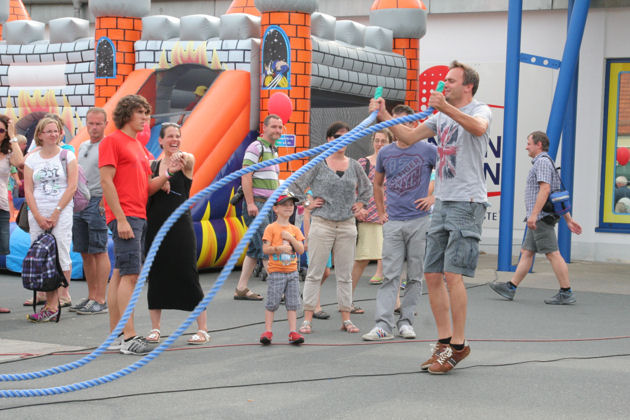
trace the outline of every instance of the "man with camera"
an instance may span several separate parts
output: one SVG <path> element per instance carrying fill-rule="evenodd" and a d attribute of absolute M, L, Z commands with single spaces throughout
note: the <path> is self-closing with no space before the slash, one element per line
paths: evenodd
<path fill-rule="evenodd" d="M 525 192 L 526 220 L 528 229 L 522 246 L 520 259 L 512 279 L 506 283 L 489 283 L 490 288 L 507 300 L 513 300 L 518 286 L 525 277 L 532 265 L 535 253 L 544 253 L 550 263 L 560 285 L 560 289 L 557 294 L 550 298 L 545 300 L 546 304 L 562 305 L 573 304 L 576 300 L 570 286 L 568 271 L 568 267 L 558 249 L 557 239 L 554 226 L 558 220 L 558 216 L 552 213 L 545 212 L 543 208 L 551 192 L 559 190 L 561 185 L 560 178 L 556 171 L 553 161 L 547 152 L 549 148 L 549 140 L 546 134 L 540 131 L 535 131 L 528 136 L 526 149 L 532 160 L 532 166 L 527 177 Z M 563 216 L 571 232 L 581 234 L 582 230 L 581 226 L 571 218 L 570 212 L 565 212 Z"/>

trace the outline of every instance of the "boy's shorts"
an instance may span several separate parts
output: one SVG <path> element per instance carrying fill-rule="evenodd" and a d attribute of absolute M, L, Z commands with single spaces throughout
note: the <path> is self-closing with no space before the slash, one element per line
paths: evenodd
<path fill-rule="evenodd" d="M 436 200 L 430 226 L 427 235 L 427 246 L 424 264 L 424 273 L 442 273 L 447 272 L 459 274 L 469 277 L 474 277 L 479 255 L 479 243 L 482 231 L 482 224 L 486 213 L 487 203 L 447 201 Z"/>
<path fill-rule="evenodd" d="M 283 293 L 285 297 L 285 306 L 287 311 L 297 311 L 301 306 L 299 286 L 299 278 L 297 270 L 289 273 L 279 272 L 273 272 L 268 274 L 267 281 L 268 288 L 265 309 L 274 312 L 277 310 L 281 302 Z"/>
<path fill-rule="evenodd" d="M 134 238 L 130 239 L 123 239 L 118 236 L 117 225 L 117 220 L 113 220 L 107 225 L 112 233 L 112 237 L 114 244 L 114 255 L 115 253 L 114 269 L 119 269 L 120 276 L 139 274 L 141 270 L 144 259 L 144 245 L 147 227 L 147 223 L 145 219 L 134 217 L 126 217 L 134 233 Z"/>

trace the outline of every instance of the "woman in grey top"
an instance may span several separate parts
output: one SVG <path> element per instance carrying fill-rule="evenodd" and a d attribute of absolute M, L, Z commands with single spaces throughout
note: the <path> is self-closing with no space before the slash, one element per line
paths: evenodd
<path fill-rule="evenodd" d="M 310 189 L 314 198 L 312 202 L 305 201 L 305 205 L 312 213 L 311 227 L 307 240 L 309 256 L 309 265 L 303 293 L 304 303 L 304 321 L 299 331 L 307 334 L 312 332 L 311 324 L 320 290 L 320 284 L 329 255 L 333 251 L 337 289 L 338 307 L 342 317 L 342 329 L 350 333 L 356 333 L 360 330 L 350 321 L 350 313 L 352 305 L 352 287 L 351 272 L 354 261 L 354 254 L 357 234 L 354 215 L 358 213 L 368 202 L 373 193 L 372 186 L 361 165 L 355 160 L 345 156 L 345 147 L 327 158 L 302 176 L 288 188 L 301 199 L 305 198 L 304 192 Z M 349 131 L 349 126 L 343 122 L 335 122 L 327 129 L 327 141 L 333 141 Z"/>

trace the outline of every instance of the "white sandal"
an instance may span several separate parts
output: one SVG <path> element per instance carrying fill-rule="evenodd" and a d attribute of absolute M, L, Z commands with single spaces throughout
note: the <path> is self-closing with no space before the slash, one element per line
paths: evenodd
<path fill-rule="evenodd" d="M 206 331 L 202 330 L 198 330 L 188 341 L 188 344 L 193 345 L 199 345 L 208 343 L 210 340 L 210 336 Z"/>
<path fill-rule="evenodd" d="M 150 343 L 158 343 L 160 340 L 161 334 L 159 329 L 152 329 L 149 333 L 145 338 L 146 341 Z"/>

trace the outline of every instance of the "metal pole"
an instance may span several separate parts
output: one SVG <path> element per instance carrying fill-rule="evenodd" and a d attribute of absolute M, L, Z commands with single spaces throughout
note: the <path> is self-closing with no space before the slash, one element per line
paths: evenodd
<path fill-rule="evenodd" d="M 575 145 L 577 104 L 577 96 L 579 72 L 579 55 L 570 87 L 562 134 L 561 174 L 563 183 L 572 198 L 573 198 Z M 571 261 L 571 233 L 563 219 L 559 222 L 558 235 L 559 251 L 567 263 Z M 568 7 L 568 22 L 570 22 L 575 0 L 570 0 Z"/>
<path fill-rule="evenodd" d="M 567 37 L 557 83 L 547 128 L 547 134 L 550 140 L 550 147 L 549 154 L 554 159 L 557 153 L 568 99 L 579 56 L 579 53 L 590 2 L 590 0 L 579 0 L 574 6 L 569 21 Z"/>
<path fill-rule="evenodd" d="M 518 110 L 518 100 L 521 42 L 522 6 L 522 0 L 509 0 L 508 23 L 504 109 L 503 148 L 501 175 L 501 189 L 498 258 L 497 270 L 502 271 L 511 271 L 514 207 L 514 189 Z"/>

